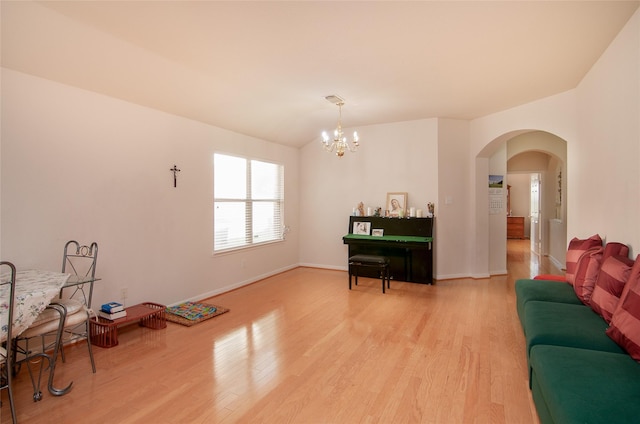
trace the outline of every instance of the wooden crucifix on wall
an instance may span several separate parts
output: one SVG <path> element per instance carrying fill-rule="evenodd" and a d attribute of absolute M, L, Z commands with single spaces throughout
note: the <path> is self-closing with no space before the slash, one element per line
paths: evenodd
<path fill-rule="evenodd" d="M 179 170 L 175 164 L 174 164 L 173 168 L 172 168 L 169 170 L 173 172 L 174 186 L 175 187 L 177 187 L 177 172 L 180 172 L 180 168 Z"/>

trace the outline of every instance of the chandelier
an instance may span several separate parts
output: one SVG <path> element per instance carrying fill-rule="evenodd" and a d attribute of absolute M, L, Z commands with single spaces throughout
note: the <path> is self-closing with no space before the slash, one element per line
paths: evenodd
<path fill-rule="evenodd" d="M 322 144 L 324 149 L 329 152 L 335 151 L 337 156 L 340 157 L 344 156 L 345 151 L 355 152 L 359 145 L 359 138 L 356 130 L 354 132 L 352 141 L 348 143 L 347 139 L 342 130 L 341 113 L 342 106 L 344 105 L 344 100 L 336 95 L 325 96 L 325 99 L 335 104 L 339 107 L 339 117 L 337 127 L 334 131 L 333 140 L 329 137 L 326 131 L 322 131 Z"/>

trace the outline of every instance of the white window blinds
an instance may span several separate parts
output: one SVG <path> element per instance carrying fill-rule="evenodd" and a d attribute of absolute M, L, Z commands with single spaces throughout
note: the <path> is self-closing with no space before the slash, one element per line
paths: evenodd
<path fill-rule="evenodd" d="M 284 169 L 283 165 L 216 153 L 214 157 L 214 252 L 253 246 L 262 243 L 283 240 L 284 184 Z"/>

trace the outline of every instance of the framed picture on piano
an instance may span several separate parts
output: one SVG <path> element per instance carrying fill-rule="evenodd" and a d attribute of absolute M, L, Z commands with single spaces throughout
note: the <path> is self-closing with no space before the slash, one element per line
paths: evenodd
<path fill-rule="evenodd" d="M 371 235 L 373 236 L 382 237 L 384 234 L 384 229 L 372 229 L 372 231 Z"/>
<path fill-rule="evenodd" d="M 352 229 L 353 234 L 360 235 L 370 235 L 371 223 L 372 222 L 366 222 L 360 221 L 358 222 L 354 222 L 353 225 L 353 231 Z"/>
<path fill-rule="evenodd" d="M 401 218 L 405 217 L 408 199 L 408 194 L 405 192 L 391 192 L 387 194 L 386 208 L 389 217 L 397 217 Z"/>

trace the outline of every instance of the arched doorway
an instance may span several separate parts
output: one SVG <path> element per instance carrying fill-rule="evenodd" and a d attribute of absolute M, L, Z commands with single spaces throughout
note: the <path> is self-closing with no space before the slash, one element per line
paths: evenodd
<path fill-rule="evenodd" d="M 567 226 L 566 197 L 566 177 L 567 149 L 565 140 L 546 131 L 532 130 L 521 130 L 508 133 L 496 138 L 483 149 L 476 157 L 477 173 L 478 180 L 485 174 L 484 182 L 488 180 L 489 175 L 505 175 L 504 201 L 505 207 L 503 213 L 497 215 L 493 209 L 487 219 L 486 231 L 480 237 L 484 236 L 488 247 L 487 261 L 489 274 L 500 274 L 506 272 L 506 247 L 507 243 L 506 230 L 507 213 L 506 204 L 506 188 L 509 183 L 509 174 L 524 173 L 528 182 L 529 175 L 535 173 L 540 175 L 541 205 L 540 209 L 541 243 L 541 254 L 549 256 L 553 263 L 560 268 L 564 266 L 564 252 L 566 252 L 566 230 Z M 486 192 L 479 189 L 476 194 L 478 207 L 488 202 Z M 529 203 L 526 212 L 520 212 L 530 218 Z M 528 191 L 524 197 L 530 199 Z"/>

